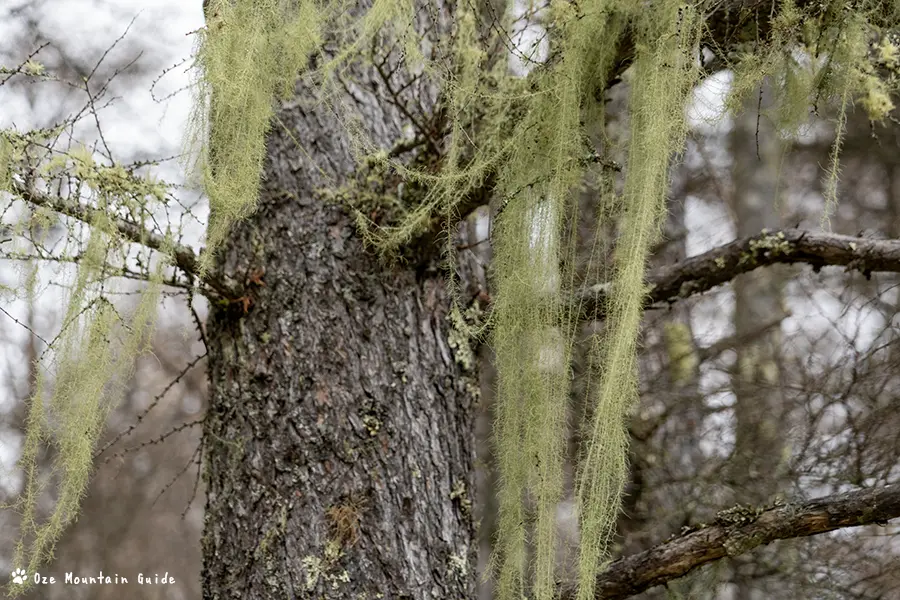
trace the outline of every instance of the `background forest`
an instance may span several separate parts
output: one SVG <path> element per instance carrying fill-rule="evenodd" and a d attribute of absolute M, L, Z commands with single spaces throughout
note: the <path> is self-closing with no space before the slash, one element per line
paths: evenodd
<path fill-rule="evenodd" d="M 738 505 L 757 507 L 898 483 L 900 446 L 900 273 L 862 273 L 851 268 L 775 264 L 739 275 L 720 286 L 677 302 L 653 304 L 645 311 L 639 358 L 640 404 L 631 419 L 630 477 L 614 547 L 615 558 L 641 552 L 696 525 L 730 518 L 721 510 Z M 177 581 L 172 586 L 49 586 L 30 591 L 28 598 L 201 598 L 201 544 L 205 490 L 200 473 L 200 427 L 207 404 L 204 326 L 208 308 L 204 300 L 173 286 L 166 289 L 150 354 L 140 358 L 120 403 L 110 414 L 80 518 L 64 534 L 46 571 L 170 573 Z M 94 97 L 50 79 L 0 74 L 0 128 L 40 129 L 82 110 L 75 137 L 123 162 L 152 163 L 158 177 L 176 183 L 176 205 L 163 218 L 185 224 L 182 243 L 198 248 L 208 209 L 195 182 L 185 181 L 177 162 L 191 102 L 185 61 L 191 50 L 190 32 L 204 25 L 200 2 L 157 2 L 143 9 L 135 2 L 8 1 L 0 4 L 0 65 L 13 66 L 36 60 L 61 81 L 86 78 Z M 752 90 L 741 115 L 727 116 L 721 99 L 731 84 L 730 72 L 721 68 L 694 90 L 687 147 L 672 176 L 663 241 L 653 251 L 651 274 L 731 242 L 771 230 L 821 232 L 827 168 L 833 151 L 835 111 L 825 106 L 796 133 L 787 136 L 772 126 L 770 88 Z M 900 526 L 888 523 L 775 542 L 733 559 L 724 559 L 635 597 L 758 600 L 769 598 L 891 599 L 900 597 Z M 44 284 L 36 295 L 6 294 L 0 300 L 2 424 L 0 430 L 1 492 L 9 505 L 21 491 L 22 475 L 17 468 L 26 422 L 25 400 L 33 395 L 37 379 L 31 367 L 60 327 L 61 315 L 52 274 L 67 267 L 44 259 L 76 232 L 62 217 L 32 237 L 31 249 L 0 243 L 0 281 L 5 289 L 20 290 L 32 267 L 42 270 Z M 830 231 L 867 240 L 900 239 L 900 121 L 891 118 L 873 125 L 862 108 L 850 107 L 840 156 L 839 205 L 830 219 Z M 495 383 L 490 346 L 481 345 L 475 358 L 482 365 L 477 426 L 477 464 L 473 511 L 479 523 L 478 570 L 486 570 L 496 525 L 497 470 L 490 441 Z M 579 277 L 603 281 L 603 267 L 587 260 L 593 253 L 610 253 L 615 232 L 596 228 L 597 183 L 595 177 L 581 190 Z M 581 431 L 573 425 L 567 449 L 566 499 L 557 509 L 562 571 L 571 575 L 579 536 L 572 501 L 572 470 L 577 458 Z M 483 276 L 493 260 L 487 210 L 484 206 L 468 218 L 460 232 L 459 260 Z M 607 93 L 608 135 L 626 136 L 628 76 Z M 576 347 L 570 424 L 585 420 L 582 389 L 590 384 L 587 349 Z M 15 510 L 1 512 L 0 565 L 10 571 L 19 522 Z M 536 30 L 523 28 L 510 34 L 521 49 L 541 42 Z M 12 228 L 22 208 L 0 195 L 5 228 Z M 134 307 L 134 298 L 126 292 L 112 298 L 123 311 Z M 492 583 L 479 580 L 479 599 L 494 598 Z M 604 326 L 599 321 L 581 324 L 583 339 Z M 39 511 L 49 513 L 55 500 L 51 492 L 42 496 Z M 626 157 L 598 167 L 615 173 Z"/>

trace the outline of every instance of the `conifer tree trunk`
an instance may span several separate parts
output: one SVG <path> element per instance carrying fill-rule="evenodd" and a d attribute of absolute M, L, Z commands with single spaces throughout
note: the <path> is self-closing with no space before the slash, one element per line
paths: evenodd
<path fill-rule="evenodd" d="M 781 365 L 782 338 L 779 326 L 762 335 L 756 335 L 761 325 L 786 314 L 783 295 L 783 272 L 778 266 L 738 276 L 733 283 L 735 302 L 734 326 L 737 339 L 746 340 L 737 351 L 737 364 L 731 380 L 735 396 L 735 446 L 733 455 L 731 484 L 735 494 L 734 502 L 759 506 L 766 505 L 787 486 L 788 458 L 785 453 L 788 446 L 785 399 L 783 392 Z M 759 113 L 768 106 L 769 85 L 763 84 L 762 97 L 754 94 L 745 103 L 745 112 L 736 119 L 729 139 L 734 163 L 732 173 L 734 189 L 732 203 L 738 238 L 755 235 L 766 229 L 777 230 L 781 224 L 778 202 L 779 161 L 781 157 L 779 138 L 768 117 Z M 740 557 L 735 563 L 736 600 L 762 600 L 771 596 L 760 578 L 768 563 L 772 568 L 789 562 L 789 550 L 767 549 L 751 559 Z"/>
<path fill-rule="evenodd" d="M 371 598 L 465 598 L 474 592 L 475 543 L 471 509 L 476 384 L 461 370 L 447 341 L 449 300 L 443 272 L 435 267 L 440 253 L 415 265 L 389 267 L 364 247 L 349 211 L 342 203 L 322 197 L 351 183 L 359 163 L 351 154 L 345 127 L 311 90 L 298 88 L 297 97 L 280 108 L 270 139 L 258 212 L 233 230 L 218 262 L 236 280 L 249 281 L 254 301 L 245 314 L 241 305 L 213 307 L 208 323 L 210 404 L 205 433 L 208 494 L 202 579 L 206 599 Z M 387 148 L 400 139 L 405 120 L 379 93 L 373 70 L 359 69 L 354 78 L 354 93 L 338 100 L 355 103 L 374 142 Z M 435 99 L 417 97 L 427 108 Z"/>
<path fill-rule="evenodd" d="M 738 339 L 756 338 L 740 347 L 732 385 L 735 393 L 736 439 L 733 483 L 739 496 L 735 501 L 754 504 L 765 504 L 783 487 L 787 470 L 784 449 L 787 445 L 785 415 L 780 359 L 781 345 L 780 327 L 760 336 L 754 336 L 762 324 L 786 313 L 783 296 L 783 271 L 775 267 L 738 276 L 734 281 L 735 309 L 735 333 Z M 778 135 L 767 116 L 758 113 L 767 108 L 768 99 L 761 105 L 758 96 L 754 95 L 746 101 L 744 113 L 736 118 L 729 140 L 734 164 L 732 171 L 734 193 L 731 206 L 735 219 L 738 238 L 759 234 L 763 230 L 777 230 L 781 224 L 777 199 L 780 151 Z M 764 84 L 763 94 L 770 94 Z"/>

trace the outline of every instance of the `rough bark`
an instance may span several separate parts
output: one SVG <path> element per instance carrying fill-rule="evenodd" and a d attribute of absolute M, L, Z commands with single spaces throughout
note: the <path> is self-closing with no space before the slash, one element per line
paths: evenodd
<path fill-rule="evenodd" d="M 239 305 L 214 306 L 208 322 L 210 403 L 205 432 L 208 491 L 203 576 L 204 598 L 471 598 L 474 586 L 474 530 L 470 512 L 474 448 L 475 380 L 461 370 L 447 341 L 449 300 L 442 271 L 426 260 L 416 267 L 387 266 L 364 246 L 345 205 L 322 198 L 321 190 L 339 188 L 353 181 L 357 168 L 343 123 L 308 90 L 300 89 L 295 99 L 282 107 L 270 138 L 259 210 L 232 233 L 219 261 L 225 273 L 250 286 L 252 303 L 245 315 Z M 404 120 L 386 98 L 380 97 L 374 71 L 360 68 L 354 75 L 353 92 L 340 100 L 355 105 L 376 144 L 390 148 L 401 136 Z M 434 99 L 421 96 L 416 100 L 427 107 Z"/>

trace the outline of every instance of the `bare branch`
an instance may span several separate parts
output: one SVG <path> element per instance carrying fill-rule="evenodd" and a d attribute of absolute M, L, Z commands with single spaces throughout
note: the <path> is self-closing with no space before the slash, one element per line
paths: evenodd
<path fill-rule="evenodd" d="M 881 240 L 791 229 L 763 233 L 735 241 L 686 260 L 680 264 L 664 267 L 648 274 L 647 282 L 651 287 L 646 300 L 647 307 L 656 303 L 671 302 L 707 291 L 730 281 L 738 275 L 752 271 L 760 267 L 781 263 L 785 264 L 802 263 L 810 265 L 817 271 L 825 266 L 840 266 L 859 271 L 868 277 L 871 272 L 900 272 L 900 239 Z M 586 288 L 579 296 L 585 318 L 602 315 L 612 284 L 607 282 Z"/>
<path fill-rule="evenodd" d="M 885 525 L 890 520 L 900 517 L 900 486 L 894 485 L 875 489 L 864 489 L 825 497 L 805 502 L 778 506 L 761 510 L 738 508 L 720 512 L 715 523 L 699 526 L 689 532 L 641 553 L 626 557 L 611 564 L 607 571 L 598 577 L 597 598 L 608 599 L 620 599 L 629 597 L 682 576 L 701 566 L 723 558 L 740 555 L 777 540 L 810 536 L 845 528 L 872 524 Z"/>

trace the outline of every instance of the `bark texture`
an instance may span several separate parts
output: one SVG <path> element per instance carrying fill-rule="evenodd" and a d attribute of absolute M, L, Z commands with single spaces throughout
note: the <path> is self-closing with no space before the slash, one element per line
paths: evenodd
<path fill-rule="evenodd" d="M 270 138 L 259 210 L 232 233 L 219 261 L 225 274 L 248 285 L 250 302 L 215 307 L 208 322 L 210 404 L 205 433 L 208 490 L 203 577 L 205 599 L 372 598 L 468 598 L 473 594 L 475 541 L 471 513 L 476 380 L 461 370 L 447 341 L 449 300 L 442 271 L 426 258 L 414 267 L 388 267 L 363 246 L 347 207 L 323 192 L 345 188 L 355 180 L 358 162 L 351 154 L 345 127 L 330 108 L 318 102 L 314 92 L 298 85 L 297 97 L 282 107 Z M 358 69 L 343 101 L 355 107 L 376 144 L 390 148 L 402 135 L 402 111 L 382 96 L 374 69 Z M 415 102 L 429 110 L 435 100 L 420 88 Z"/>

